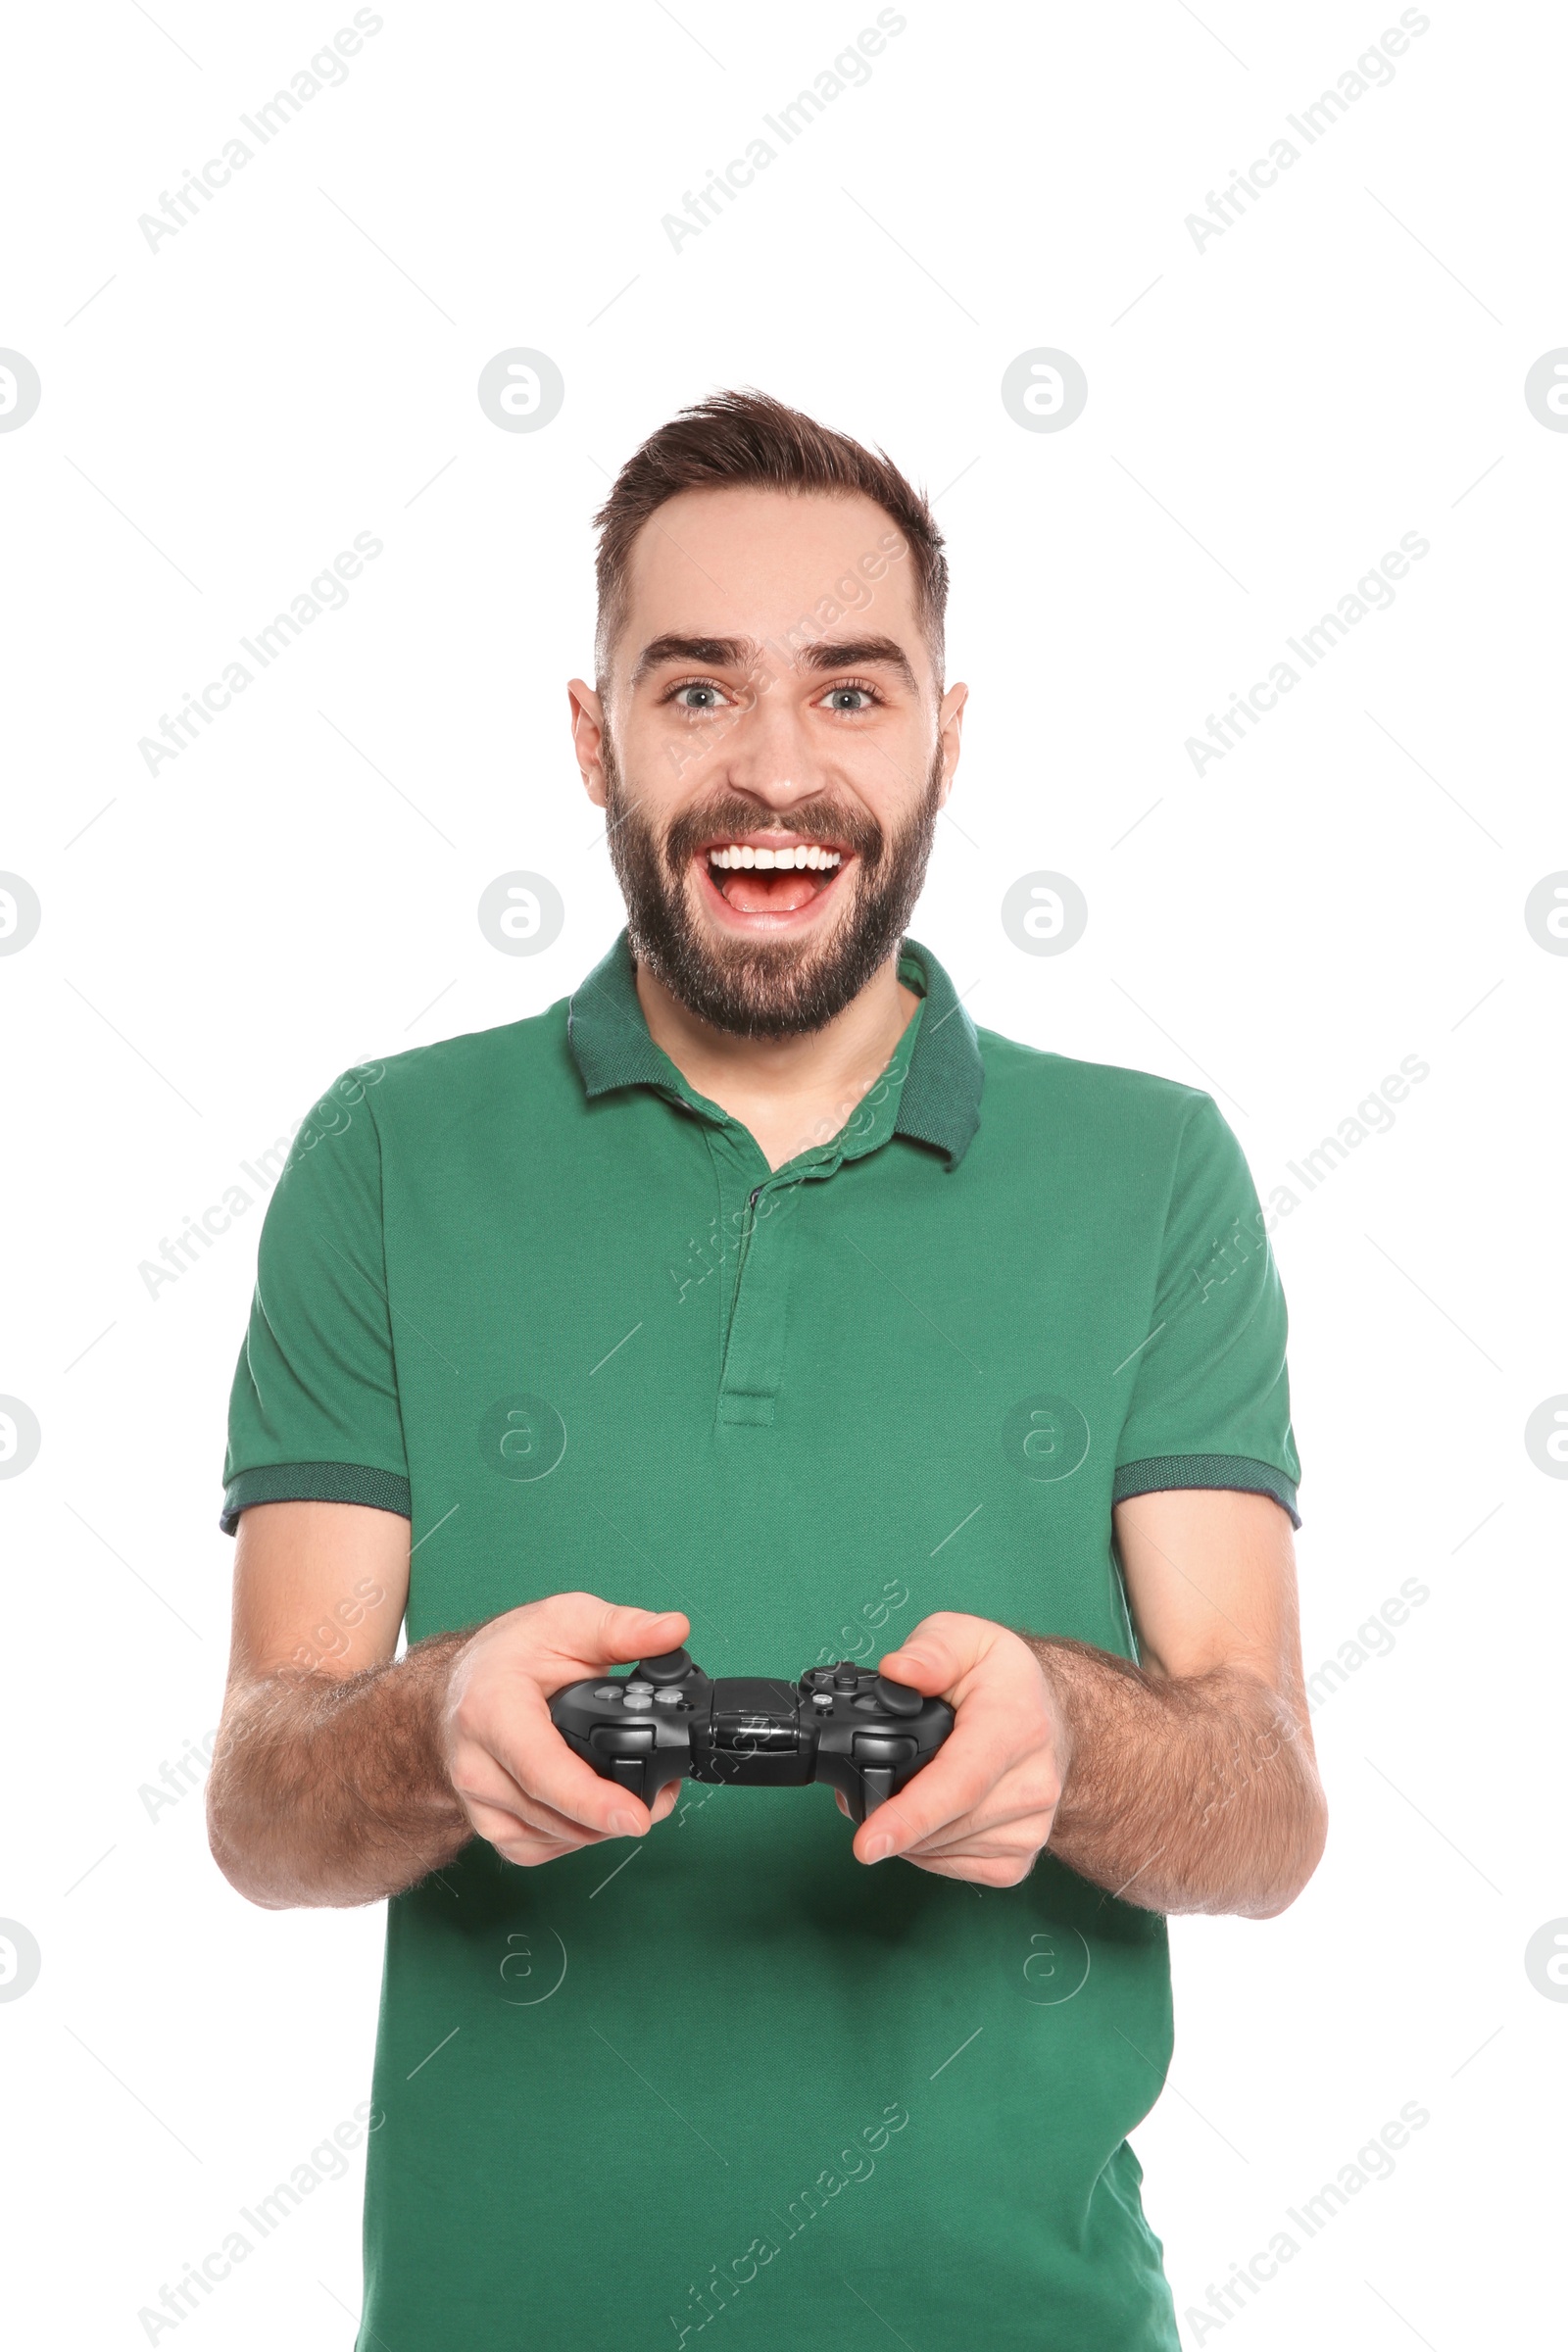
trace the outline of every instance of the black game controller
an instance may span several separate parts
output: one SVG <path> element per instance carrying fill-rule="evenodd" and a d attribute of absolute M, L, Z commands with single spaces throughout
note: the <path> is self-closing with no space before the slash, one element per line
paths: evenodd
<path fill-rule="evenodd" d="M 859 1823 L 906 1785 L 937 1752 L 955 1726 L 954 1708 L 849 1661 L 807 1672 L 797 1685 L 760 1678 L 708 1678 L 682 1648 L 645 1660 L 622 1678 L 595 1678 L 565 1686 L 550 1701 L 551 1718 L 570 1747 L 600 1775 L 626 1788 L 650 1807 L 665 1786 L 686 1777 L 702 1783 L 786 1788 L 823 1781 L 844 1793 L 853 1821 Z"/>

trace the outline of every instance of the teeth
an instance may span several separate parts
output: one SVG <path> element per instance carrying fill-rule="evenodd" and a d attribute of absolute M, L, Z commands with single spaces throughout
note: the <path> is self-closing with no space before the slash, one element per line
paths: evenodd
<path fill-rule="evenodd" d="M 814 846 L 789 846 L 777 849 L 734 845 L 727 847 L 710 849 L 708 854 L 710 863 L 721 868 L 803 869 L 830 871 L 841 863 L 842 854 Z"/>

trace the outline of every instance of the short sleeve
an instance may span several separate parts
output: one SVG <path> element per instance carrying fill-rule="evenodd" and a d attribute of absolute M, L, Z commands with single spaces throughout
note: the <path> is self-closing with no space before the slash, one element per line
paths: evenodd
<path fill-rule="evenodd" d="M 264 1220 L 252 1315 L 231 1390 L 221 1529 L 232 1534 L 242 1511 L 252 1503 L 299 1498 L 357 1502 L 409 1516 L 411 1505 L 384 1265 L 380 1145 L 368 1092 L 381 1069 L 373 1063 L 343 1073 L 316 1105 L 296 1137 Z"/>
<path fill-rule="evenodd" d="M 1287 1318 L 1284 1297 L 1258 1200 L 1241 1147 L 1212 1101 L 1200 1095 L 1184 1125 L 1178 1145 L 1149 1334 L 1125 1369 L 1135 1383 L 1119 1440 L 1113 1494 L 1117 1501 L 1145 1493 L 1181 1488 L 1234 1489 L 1270 1494 L 1299 1527 L 1297 1498 L 1299 1465 L 1292 1429 L 1286 1357 Z"/>

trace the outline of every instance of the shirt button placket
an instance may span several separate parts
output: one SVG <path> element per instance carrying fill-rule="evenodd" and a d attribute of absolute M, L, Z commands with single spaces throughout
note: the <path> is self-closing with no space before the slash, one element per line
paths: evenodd
<path fill-rule="evenodd" d="M 777 1187 L 767 1182 L 752 1186 L 747 1197 L 717 1400 L 717 1420 L 722 1426 L 770 1427 L 781 1384 L 795 1207 L 800 1188 L 796 1182 Z"/>

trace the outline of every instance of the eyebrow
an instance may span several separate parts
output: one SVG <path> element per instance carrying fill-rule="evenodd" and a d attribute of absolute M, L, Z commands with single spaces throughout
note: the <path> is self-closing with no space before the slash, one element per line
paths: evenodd
<path fill-rule="evenodd" d="M 871 636 L 860 639 L 840 641 L 817 641 L 799 650 L 798 658 L 806 667 L 818 671 L 882 664 L 900 671 L 911 689 L 917 688 L 917 681 L 907 657 L 896 641 L 886 636 Z"/>
<path fill-rule="evenodd" d="M 666 634 L 652 640 L 641 652 L 631 673 L 633 686 L 642 681 L 651 671 L 675 662 L 715 668 L 750 671 L 761 666 L 765 648 L 750 638 L 695 637 Z M 913 691 L 919 686 L 907 657 L 896 641 L 883 635 L 850 640 L 818 640 L 794 650 L 797 663 L 813 673 L 878 664 L 896 668 Z"/>

